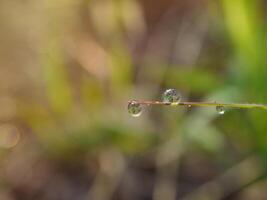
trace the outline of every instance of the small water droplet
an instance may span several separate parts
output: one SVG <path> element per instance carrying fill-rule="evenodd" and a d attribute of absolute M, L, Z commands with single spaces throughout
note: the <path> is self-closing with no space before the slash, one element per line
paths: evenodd
<path fill-rule="evenodd" d="M 162 101 L 165 103 L 176 103 L 178 104 L 181 99 L 181 95 L 174 89 L 168 89 L 163 93 L 162 97 Z"/>
<path fill-rule="evenodd" d="M 131 116 L 135 117 L 139 117 L 142 113 L 142 108 L 140 104 L 141 103 L 139 103 L 135 101 L 131 101 L 130 103 L 129 101 L 128 107 L 128 111 Z"/>
<path fill-rule="evenodd" d="M 222 106 L 216 106 L 216 110 L 219 114 L 223 115 L 225 112 L 225 108 Z"/>

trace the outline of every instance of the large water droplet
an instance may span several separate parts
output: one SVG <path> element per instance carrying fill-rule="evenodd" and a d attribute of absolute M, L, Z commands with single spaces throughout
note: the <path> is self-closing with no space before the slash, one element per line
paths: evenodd
<path fill-rule="evenodd" d="M 168 89 L 163 93 L 162 97 L 162 101 L 166 103 L 179 103 L 179 102 L 181 99 L 181 95 L 174 89 Z"/>
<path fill-rule="evenodd" d="M 134 117 L 139 117 L 142 113 L 142 106 L 140 105 L 141 104 L 135 101 L 130 101 L 132 102 L 129 102 L 128 106 L 128 110 L 129 114 L 133 116 Z"/>
<path fill-rule="evenodd" d="M 216 110 L 219 114 L 223 115 L 225 112 L 225 108 L 222 106 L 216 106 Z"/>

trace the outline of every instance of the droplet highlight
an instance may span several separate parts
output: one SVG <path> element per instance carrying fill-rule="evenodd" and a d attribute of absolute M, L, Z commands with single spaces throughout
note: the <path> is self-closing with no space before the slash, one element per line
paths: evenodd
<path fill-rule="evenodd" d="M 216 106 L 216 111 L 221 115 L 223 115 L 225 112 L 225 108 L 222 106 Z"/>
<path fill-rule="evenodd" d="M 178 104 L 179 103 L 181 99 L 181 95 L 174 89 L 168 89 L 163 93 L 162 97 L 162 101 L 165 103 L 174 103 Z"/>
<path fill-rule="evenodd" d="M 131 116 L 135 117 L 139 117 L 142 113 L 142 106 L 140 105 L 141 104 L 135 101 L 132 101 L 128 103 L 128 111 Z"/>

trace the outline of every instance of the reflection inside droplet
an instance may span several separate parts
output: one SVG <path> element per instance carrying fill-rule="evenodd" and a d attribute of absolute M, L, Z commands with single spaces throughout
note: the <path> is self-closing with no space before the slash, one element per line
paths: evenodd
<path fill-rule="evenodd" d="M 176 103 L 178 104 L 181 99 L 181 95 L 174 89 L 168 89 L 163 93 L 162 97 L 162 101 L 165 103 Z"/>
<path fill-rule="evenodd" d="M 132 102 L 129 102 L 128 106 L 128 110 L 129 114 L 133 116 L 134 117 L 139 117 L 142 113 L 142 108 L 140 104 L 141 103 L 139 103 L 135 101 L 130 101 Z"/>
<path fill-rule="evenodd" d="M 216 110 L 219 114 L 223 115 L 225 112 L 225 108 L 222 106 L 216 106 Z"/>

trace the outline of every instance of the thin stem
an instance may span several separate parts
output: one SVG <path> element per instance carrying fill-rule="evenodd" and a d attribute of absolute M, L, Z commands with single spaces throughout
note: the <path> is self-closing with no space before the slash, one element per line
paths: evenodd
<path fill-rule="evenodd" d="M 253 104 L 245 103 L 247 104 L 239 103 L 227 103 L 209 102 L 185 102 L 171 103 L 159 101 L 155 101 L 137 100 L 133 100 L 128 102 L 128 103 L 132 103 L 133 102 L 148 106 L 151 105 L 157 105 L 176 106 L 181 106 L 194 107 L 192 106 L 201 107 L 215 107 L 219 106 L 231 108 L 237 108 L 241 109 L 244 108 L 248 109 L 252 108 L 267 109 L 267 105 L 261 104 Z"/>

